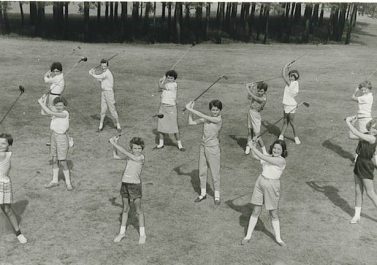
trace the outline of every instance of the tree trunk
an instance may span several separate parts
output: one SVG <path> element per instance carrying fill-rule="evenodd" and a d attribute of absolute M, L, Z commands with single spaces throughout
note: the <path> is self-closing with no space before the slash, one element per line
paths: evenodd
<path fill-rule="evenodd" d="M 164 21 L 165 20 L 165 16 L 166 2 L 162 2 L 162 11 L 161 20 Z"/>
<path fill-rule="evenodd" d="M 118 2 L 115 2 L 114 5 L 114 22 L 117 23 L 118 19 Z"/>
<path fill-rule="evenodd" d="M 97 23 L 100 23 L 101 17 L 101 5 L 102 3 L 101 2 L 97 2 Z"/>
<path fill-rule="evenodd" d="M 225 23 L 224 28 L 228 33 L 230 30 L 230 21 L 231 11 L 231 7 L 232 3 L 228 2 L 226 5 Z"/>
<path fill-rule="evenodd" d="M 172 3 L 170 2 L 169 1 L 167 5 L 168 7 L 168 33 L 167 31 L 168 35 L 168 39 L 171 40 L 172 38 L 172 15 L 171 17 L 172 9 Z"/>
<path fill-rule="evenodd" d="M 294 19 L 296 22 L 300 20 L 301 16 L 301 3 L 296 3 L 295 12 Z"/>
<path fill-rule="evenodd" d="M 337 41 L 341 41 L 342 39 L 343 33 L 345 26 L 346 15 L 347 9 L 347 5 L 349 4 L 343 3 L 341 5 L 340 15 L 339 16 L 339 20 L 337 32 Z"/>
<path fill-rule="evenodd" d="M 259 16 L 257 29 L 257 33 L 256 40 L 259 40 L 259 37 L 262 26 L 263 20 L 263 13 L 265 6 L 265 4 L 260 4 L 260 11 Z"/>
<path fill-rule="evenodd" d="M 250 3 L 246 3 L 244 13 L 244 19 L 243 23 L 244 37 L 245 37 L 244 39 L 247 43 L 250 39 L 250 31 L 249 27 L 250 13 Z"/>
<path fill-rule="evenodd" d="M 45 12 L 44 5 L 46 4 L 43 2 L 37 2 L 37 15 L 36 22 L 35 33 L 38 35 L 42 35 L 40 34 L 44 33 L 44 26 L 43 28 Z"/>
<path fill-rule="evenodd" d="M 84 39 L 85 41 L 89 41 L 89 2 L 84 2 Z"/>
<path fill-rule="evenodd" d="M 290 15 L 290 20 L 294 20 L 293 19 L 295 13 L 296 3 L 292 3 L 292 5 Z"/>
<path fill-rule="evenodd" d="M 322 3 L 321 6 L 321 10 L 318 24 L 320 25 L 318 26 L 321 26 L 323 22 L 324 10 L 324 3 Z"/>
<path fill-rule="evenodd" d="M 237 36 L 237 12 L 238 4 L 237 2 L 233 2 L 232 4 L 231 19 L 231 31 L 234 38 Z"/>
<path fill-rule="evenodd" d="M 354 23 L 354 19 L 356 19 L 356 17 L 355 13 L 357 12 L 357 3 L 355 3 L 351 5 L 353 6 L 351 15 L 350 20 L 348 26 L 347 34 L 346 37 L 345 44 L 349 44 L 350 43 L 352 28 L 354 27 L 352 26 Z"/>
<path fill-rule="evenodd" d="M 202 14 L 202 4 L 200 3 L 196 3 L 195 13 L 196 19 L 196 31 L 195 29 L 196 35 L 196 41 L 199 43 L 203 36 L 203 31 Z"/>
<path fill-rule="evenodd" d="M 108 23 L 109 15 L 109 2 L 105 2 L 105 19 L 106 23 Z"/>
<path fill-rule="evenodd" d="M 270 7 L 268 3 L 265 7 L 264 13 L 265 21 L 265 26 L 264 35 L 263 44 L 266 44 L 267 42 L 268 35 L 269 29 L 269 17 Z"/>
<path fill-rule="evenodd" d="M 182 3 L 180 2 L 176 2 L 175 5 L 175 12 L 174 17 L 175 15 L 174 21 L 175 19 L 176 33 L 176 39 L 177 43 L 181 43 L 181 16 L 180 18 L 181 14 Z"/>
<path fill-rule="evenodd" d="M 35 25 L 36 24 L 37 12 L 37 6 L 36 2 L 32 1 L 30 1 L 29 4 L 30 12 L 29 10 L 30 16 L 30 23 L 31 25 Z"/>
<path fill-rule="evenodd" d="M 291 6 L 291 3 L 286 3 L 285 12 L 285 18 L 288 19 L 289 17 L 290 10 Z"/>
<path fill-rule="evenodd" d="M 9 34 L 10 32 L 10 25 L 8 15 L 7 8 L 8 10 L 8 2 L 3 2 L 1 3 L 0 4 L 1 5 L 2 5 L 3 18 L 4 24 L 4 32 L 5 34 Z"/>
<path fill-rule="evenodd" d="M 317 26 L 318 24 L 319 7 L 319 5 L 321 4 L 317 3 L 315 5 L 314 3 L 314 8 L 312 17 L 312 21 L 313 25 Z"/>
<path fill-rule="evenodd" d="M 211 3 L 209 2 L 208 2 L 206 4 L 206 12 L 205 29 L 205 40 L 208 40 L 209 27 L 210 21 Z"/>
<path fill-rule="evenodd" d="M 114 21 L 114 2 L 110 2 L 109 4 L 110 14 L 110 18 L 109 16 L 111 23 Z"/>
<path fill-rule="evenodd" d="M 121 2 L 121 34 L 122 38 L 121 40 L 127 39 L 127 26 L 126 28 L 127 22 L 127 2 Z"/>
<path fill-rule="evenodd" d="M 68 21 L 69 10 L 69 2 L 64 2 L 64 18 L 65 24 L 67 27 L 69 20 Z"/>
<path fill-rule="evenodd" d="M 21 26 L 24 26 L 24 15 L 23 6 L 23 2 L 20 1 L 19 4 L 21 19 Z"/>

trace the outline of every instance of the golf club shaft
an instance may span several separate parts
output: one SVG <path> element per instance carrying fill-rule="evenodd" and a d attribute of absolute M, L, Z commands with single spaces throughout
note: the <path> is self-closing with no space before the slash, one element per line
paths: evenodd
<path fill-rule="evenodd" d="M 185 52 L 178 60 L 171 68 L 171 70 L 174 70 L 175 68 L 178 64 L 188 53 L 194 45 L 191 45 Z"/>
<path fill-rule="evenodd" d="M 10 107 L 6 113 L 3 117 L 0 122 L 1 125 L 2 123 L 10 112 L 19 99 L 22 94 L 23 93 L 19 94 L 15 101 L 14 102 Z"/>
<path fill-rule="evenodd" d="M 225 76 L 222 76 L 220 77 L 207 88 L 198 96 L 193 100 L 195 102 L 197 100 L 204 94 L 213 86 L 220 80 Z M 181 111 L 185 111 L 187 109 L 185 108 Z"/>
<path fill-rule="evenodd" d="M 117 53 L 115 54 L 107 59 L 106 59 L 108 63 L 111 59 L 112 59 L 119 55 L 119 53 Z M 99 68 L 101 65 L 101 64 L 98 65 L 92 68 L 93 69 Z"/>

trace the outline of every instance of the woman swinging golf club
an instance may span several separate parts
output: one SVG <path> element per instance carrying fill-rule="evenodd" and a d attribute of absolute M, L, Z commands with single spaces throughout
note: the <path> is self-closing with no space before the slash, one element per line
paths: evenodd
<path fill-rule="evenodd" d="M 48 97 L 46 97 L 46 103 L 48 107 L 49 107 L 52 111 L 54 107 L 53 104 L 53 100 L 57 97 L 61 96 L 64 90 L 64 76 L 62 70 L 62 64 L 59 62 L 53 62 L 51 66 L 49 71 L 45 73 L 44 78 L 44 82 L 50 84 L 50 88 L 48 93 Z M 42 115 L 47 115 L 43 110 L 42 111 Z"/>

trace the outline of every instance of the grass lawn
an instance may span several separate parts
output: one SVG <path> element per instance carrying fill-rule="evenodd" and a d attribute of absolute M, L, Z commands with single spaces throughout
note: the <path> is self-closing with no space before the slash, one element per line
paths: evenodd
<path fill-rule="evenodd" d="M 15 209 L 21 221 L 22 230 L 31 243 L 19 245 L 1 213 L 0 264 L 161 264 L 165 265 L 212 264 L 272 264 L 280 259 L 289 265 L 308 264 L 375 264 L 377 211 L 369 199 L 365 199 L 361 224 L 350 225 L 349 220 L 353 214 L 354 194 L 353 173 L 349 162 L 357 143 L 347 139 L 347 130 L 343 118 L 356 113 L 357 105 L 349 99 L 356 85 L 374 71 L 377 54 L 377 46 L 347 45 L 310 45 L 200 44 L 194 47 L 183 61 L 177 66 L 179 87 L 178 104 L 180 109 L 221 75 L 226 74 L 229 78 L 218 83 L 196 103 L 196 108 L 207 113 L 209 100 L 217 98 L 223 102 L 223 127 L 221 133 L 221 169 L 222 205 L 216 207 L 211 197 L 200 204 L 193 203 L 199 189 L 198 170 L 198 152 L 202 128 L 198 126 L 187 127 L 187 114 L 179 113 L 179 124 L 186 152 L 179 152 L 173 141 L 162 150 L 154 151 L 156 136 L 156 119 L 151 117 L 159 108 L 158 80 L 189 47 L 171 44 L 148 45 L 126 44 L 91 44 L 8 38 L 1 38 L 0 43 L 0 63 L 1 83 L 0 114 L 5 113 L 18 94 L 17 85 L 24 85 L 26 91 L 2 125 L 1 131 L 11 133 L 15 138 L 11 174 L 15 195 Z M 251 243 L 240 247 L 240 241 L 244 235 L 252 208 L 249 203 L 254 184 L 261 171 L 261 165 L 250 156 L 245 156 L 243 150 L 246 143 L 246 114 L 248 105 L 244 82 L 278 76 L 284 63 L 306 54 L 295 65 L 301 74 L 299 100 L 310 102 L 310 108 L 302 108 L 297 112 L 296 121 L 302 145 L 295 145 L 289 128 L 287 132 L 288 156 L 286 169 L 282 177 L 282 195 L 280 209 L 282 237 L 288 245 L 284 249 L 273 241 L 272 229 L 267 213 L 263 211 Z M 120 52 L 109 64 L 114 76 L 118 110 L 125 134 L 119 142 L 125 147 L 132 136 L 140 136 L 146 141 L 146 163 L 143 170 L 143 204 L 146 220 L 147 244 L 138 246 L 138 224 L 133 211 L 125 240 L 115 245 L 112 238 L 118 233 L 121 204 L 119 193 L 123 162 L 112 160 L 112 149 L 107 140 L 116 133 L 111 121 L 107 120 L 105 130 L 99 134 L 95 132 L 99 121 L 100 89 L 88 74 L 89 69 L 98 64 L 99 60 Z M 53 61 L 61 61 L 66 72 L 81 56 L 88 56 L 88 62 L 79 64 L 65 79 L 66 87 L 64 94 L 68 101 L 71 116 L 70 133 L 75 139 L 75 146 L 69 153 L 75 191 L 67 192 L 62 179 L 59 187 L 49 190 L 42 186 L 50 181 L 49 149 L 45 145 L 49 136 L 49 118 L 41 116 L 37 100 L 47 87 L 43 82 L 43 75 Z M 268 82 L 268 102 L 262 114 L 265 127 L 269 132 L 263 138 L 268 146 L 277 136 L 281 124 L 272 125 L 282 114 L 281 102 L 284 84 L 280 78 Z"/>

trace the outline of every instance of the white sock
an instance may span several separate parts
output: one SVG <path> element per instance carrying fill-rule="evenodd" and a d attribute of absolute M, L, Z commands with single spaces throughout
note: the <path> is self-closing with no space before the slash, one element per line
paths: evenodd
<path fill-rule="evenodd" d="M 263 154 L 267 154 L 267 152 L 265 146 L 263 146 L 261 147 Z"/>
<path fill-rule="evenodd" d="M 257 223 L 258 220 L 259 219 L 253 216 L 251 216 L 249 220 L 248 228 L 247 230 L 247 234 L 245 238 L 246 239 L 251 239 L 251 236 L 254 229 Z"/>
<path fill-rule="evenodd" d="M 178 139 L 177 144 L 179 149 L 182 149 L 183 147 L 180 139 L 179 141 Z"/>
<path fill-rule="evenodd" d="M 65 181 L 67 186 L 71 186 L 71 183 L 70 174 L 69 170 L 63 170 L 63 173 L 65 177 Z"/>
<path fill-rule="evenodd" d="M 219 191 L 215 191 L 215 200 L 219 200 L 220 198 L 220 192 Z"/>
<path fill-rule="evenodd" d="M 201 188 L 201 195 L 199 196 L 203 196 L 202 197 L 206 195 L 206 188 Z"/>
<path fill-rule="evenodd" d="M 116 126 L 118 130 L 119 129 L 121 128 L 119 121 Z"/>
<path fill-rule="evenodd" d="M 159 139 L 159 143 L 158 146 L 163 146 L 164 144 L 164 140 L 163 139 Z"/>
<path fill-rule="evenodd" d="M 355 207 L 355 212 L 354 217 L 359 218 L 360 218 L 361 212 L 361 207 Z"/>
<path fill-rule="evenodd" d="M 272 225 L 275 235 L 276 240 L 277 242 L 281 242 L 282 241 L 280 233 L 280 224 L 279 220 L 273 220 L 271 221 Z"/>
<path fill-rule="evenodd" d="M 100 122 L 99 127 L 99 129 L 103 128 L 103 122 Z"/>
<path fill-rule="evenodd" d="M 53 173 L 52 182 L 57 183 L 58 183 L 58 180 L 59 168 L 54 168 L 52 169 Z"/>
<path fill-rule="evenodd" d="M 126 228 L 126 226 L 122 226 L 121 225 L 119 234 L 125 234 Z"/>
<path fill-rule="evenodd" d="M 146 236 L 145 233 L 145 227 L 140 227 L 139 230 L 140 236 Z"/>

